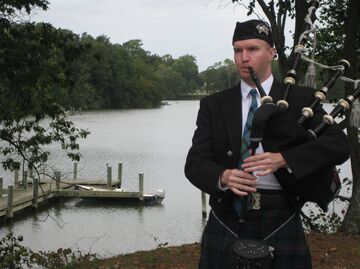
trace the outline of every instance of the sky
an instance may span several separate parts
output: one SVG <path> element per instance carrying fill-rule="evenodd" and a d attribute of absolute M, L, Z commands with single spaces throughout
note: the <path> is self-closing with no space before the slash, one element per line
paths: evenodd
<path fill-rule="evenodd" d="M 257 16 L 247 17 L 245 8 L 231 3 L 231 0 L 50 0 L 49 9 L 45 12 L 38 9 L 31 20 L 48 22 L 57 28 L 68 29 L 78 34 L 87 33 L 95 37 L 102 35 L 109 37 L 111 42 L 121 44 L 132 39 L 142 39 L 144 49 L 160 56 L 169 54 L 176 58 L 188 54 L 195 56 L 200 72 L 217 62 L 222 61 L 228 58 L 233 59 L 231 40 L 236 21 L 243 21 Z"/>

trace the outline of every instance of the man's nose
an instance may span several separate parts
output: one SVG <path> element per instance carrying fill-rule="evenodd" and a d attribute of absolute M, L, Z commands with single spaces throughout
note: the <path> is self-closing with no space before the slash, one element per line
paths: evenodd
<path fill-rule="evenodd" d="M 250 59 L 250 55 L 247 53 L 249 52 L 243 51 L 241 55 L 241 61 L 244 62 L 248 62 Z"/>

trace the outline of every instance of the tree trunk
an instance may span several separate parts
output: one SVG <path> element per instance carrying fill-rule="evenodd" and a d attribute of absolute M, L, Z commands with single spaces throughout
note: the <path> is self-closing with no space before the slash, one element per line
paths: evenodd
<path fill-rule="evenodd" d="M 346 122 L 351 161 L 351 166 L 353 178 L 353 188 L 352 195 L 349 206 L 340 230 L 347 233 L 360 234 L 360 145 L 358 139 L 358 127 L 350 126 L 350 111 L 346 116 Z M 350 0 L 348 6 L 346 23 L 345 24 L 345 29 L 346 37 L 344 43 L 344 59 L 350 60 L 351 66 L 346 75 L 347 76 L 354 78 L 356 74 L 357 58 L 357 49 L 355 45 L 357 36 L 356 30 L 358 29 L 360 10 L 360 0 Z M 347 85 L 346 90 L 346 94 L 350 94 L 355 88 L 351 85 Z"/>
<path fill-rule="evenodd" d="M 283 30 L 284 25 L 281 25 L 281 21 L 276 19 L 285 15 L 286 11 L 284 10 L 279 10 L 277 15 L 275 12 L 274 2 L 273 4 L 266 4 L 264 0 L 257 0 L 258 3 L 268 19 L 269 20 L 272 31 L 274 44 L 277 51 L 279 66 L 279 70 L 281 75 L 280 79 L 284 77 L 288 69 L 288 61 L 287 57 L 285 53 L 285 45 L 284 28 Z"/>

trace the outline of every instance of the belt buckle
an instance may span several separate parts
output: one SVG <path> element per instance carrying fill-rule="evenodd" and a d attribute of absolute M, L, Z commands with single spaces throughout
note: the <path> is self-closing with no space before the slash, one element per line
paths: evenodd
<path fill-rule="evenodd" d="M 260 204 L 261 198 L 261 193 L 257 192 L 251 194 L 252 197 L 251 206 L 250 208 L 254 210 L 260 210 L 261 206 L 261 202 Z"/>

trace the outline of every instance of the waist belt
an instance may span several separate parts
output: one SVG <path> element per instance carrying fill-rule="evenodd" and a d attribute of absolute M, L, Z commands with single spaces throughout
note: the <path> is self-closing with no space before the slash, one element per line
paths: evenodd
<path fill-rule="evenodd" d="M 248 204 L 247 209 L 250 210 L 271 209 L 286 209 L 291 208 L 291 207 L 282 190 L 258 190 L 257 192 L 253 193 L 249 193 Z"/>

